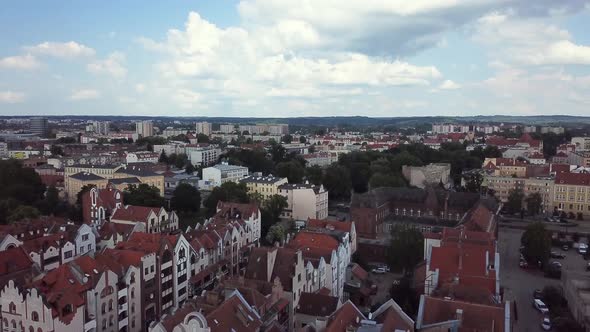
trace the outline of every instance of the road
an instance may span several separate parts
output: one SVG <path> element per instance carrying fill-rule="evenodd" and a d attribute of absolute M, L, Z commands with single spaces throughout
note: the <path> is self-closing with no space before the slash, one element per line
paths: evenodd
<path fill-rule="evenodd" d="M 515 332 L 531 332 L 542 331 L 540 324 L 542 319 L 542 315 L 532 307 L 532 294 L 535 289 L 543 289 L 543 287 L 550 285 L 561 287 L 560 280 L 545 278 L 540 270 L 532 269 L 521 269 L 518 264 L 520 255 L 519 250 L 522 230 L 505 228 L 501 227 L 499 231 L 499 245 L 501 257 L 501 284 L 504 289 L 505 300 L 516 301 L 518 319 L 515 323 Z M 572 249 L 568 252 L 564 252 L 560 249 L 554 247 L 552 250 L 564 253 L 568 256 L 564 260 L 559 260 L 563 265 L 562 269 L 584 270 L 586 263 L 581 256 Z"/>

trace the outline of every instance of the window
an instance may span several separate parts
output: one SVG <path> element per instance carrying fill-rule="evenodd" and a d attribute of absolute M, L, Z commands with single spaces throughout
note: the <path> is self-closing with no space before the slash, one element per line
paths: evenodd
<path fill-rule="evenodd" d="M 144 275 L 147 275 L 149 273 L 149 269 L 146 267 L 144 270 Z"/>
<path fill-rule="evenodd" d="M 92 244 L 88 244 L 88 251 L 91 251 L 92 249 Z"/>
<path fill-rule="evenodd" d="M 109 311 L 113 310 L 113 300 L 109 300 Z"/>
<path fill-rule="evenodd" d="M 71 250 L 66 252 L 65 252 L 64 256 L 67 260 L 67 258 L 71 258 L 73 255 Z"/>
<path fill-rule="evenodd" d="M 37 322 L 39 322 L 39 314 L 35 311 L 34 310 L 31 314 L 31 317 L 32 321 Z"/>
<path fill-rule="evenodd" d="M 106 319 L 103 319 L 102 324 L 102 328 L 105 329 L 106 329 L 107 325 L 106 324 Z"/>
<path fill-rule="evenodd" d="M 132 288 L 131 291 L 131 298 L 133 299 L 135 296 L 134 292 L 134 288 Z"/>
<path fill-rule="evenodd" d="M 106 313 L 106 303 L 104 303 L 103 302 L 102 307 L 101 311 L 103 315 L 104 314 Z"/>
<path fill-rule="evenodd" d="M 89 237 L 89 235 L 87 234 L 83 234 L 82 237 L 82 241 L 87 241 Z"/>
<path fill-rule="evenodd" d="M 16 312 L 16 306 L 14 302 L 11 302 L 9 305 L 9 311 L 11 314 L 15 314 Z"/>
<path fill-rule="evenodd" d="M 113 326 L 114 325 L 113 316 L 110 316 L 109 319 L 109 326 Z"/>
<path fill-rule="evenodd" d="M 152 265 L 150 269 L 153 274 L 154 271 L 154 265 Z"/>

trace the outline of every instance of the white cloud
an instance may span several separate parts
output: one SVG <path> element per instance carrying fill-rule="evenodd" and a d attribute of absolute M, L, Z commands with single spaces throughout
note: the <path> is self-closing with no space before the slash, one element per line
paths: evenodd
<path fill-rule="evenodd" d="M 438 88 L 442 90 L 453 90 L 461 88 L 461 85 L 460 85 L 456 83 L 451 80 L 446 80 L 440 84 Z"/>
<path fill-rule="evenodd" d="M 13 56 L 2 58 L 0 58 L 0 68 L 16 69 L 29 70 L 39 68 L 40 64 L 34 56 L 27 54 L 28 55 Z"/>
<path fill-rule="evenodd" d="M 26 100 L 26 96 L 25 94 L 21 92 L 7 91 L 0 91 L 0 103 L 7 103 L 12 104 L 24 102 Z"/>
<path fill-rule="evenodd" d="M 95 50 L 87 46 L 78 43 L 73 41 L 67 42 L 44 42 L 34 46 L 26 47 L 25 49 L 33 53 L 46 55 L 63 58 L 85 57 L 89 56 L 93 56 L 95 54 Z"/>
<path fill-rule="evenodd" d="M 173 97 L 179 105 L 182 108 L 189 109 L 187 108 L 192 108 L 196 107 L 198 102 L 201 100 L 201 95 L 193 91 L 186 89 L 181 89 L 177 91 Z"/>
<path fill-rule="evenodd" d="M 144 93 L 146 89 L 145 85 L 140 83 L 135 85 L 135 91 L 138 93 Z"/>
<path fill-rule="evenodd" d="M 116 78 L 121 78 L 127 75 L 127 70 L 122 63 L 125 62 L 125 55 L 119 52 L 112 52 L 106 59 L 102 60 L 97 60 L 90 63 L 87 66 L 88 71 L 95 74 L 106 74 Z"/>
<path fill-rule="evenodd" d="M 81 90 L 72 91 L 74 92 L 70 95 L 69 99 L 73 101 L 86 100 L 96 99 L 100 97 L 100 92 L 96 90 L 92 89 L 79 89 Z"/>
<path fill-rule="evenodd" d="M 578 45 L 571 41 L 572 37 L 568 31 L 547 23 L 539 18 L 517 18 L 510 14 L 492 13 L 482 17 L 477 21 L 474 39 L 488 48 L 493 57 L 520 64 L 531 65 L 590 64 L 590 46 Z"/>

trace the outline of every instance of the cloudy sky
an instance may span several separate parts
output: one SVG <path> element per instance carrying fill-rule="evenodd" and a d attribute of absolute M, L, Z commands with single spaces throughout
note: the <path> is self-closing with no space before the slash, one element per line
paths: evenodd
<path fill-rule="evenodd" d="M 298 0 L 106 1 L 48 1 L 4 0 L 0 12 L 0 115 L 36 114 L 214 116 L 257 116 L 266 117 L 355 115 L 380 116 L 509 114 L 514 115 L 551 114 L 590 115 L 590 0 Z"/>

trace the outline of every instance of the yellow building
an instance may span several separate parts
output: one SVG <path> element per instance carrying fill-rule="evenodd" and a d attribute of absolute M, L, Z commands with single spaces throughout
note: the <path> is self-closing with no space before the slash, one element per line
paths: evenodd
<path fill-rule="evenodd" d="M 65 191 L 67 195 L 68 202 L 71 204 L 76 204 L 77 195 L 85 185 L 90 185 L 95 186 L 100 189 L 105 189 L 108 183 L 108 179 L 102 177 L 95 174 L 83 172 L 78 172 L 80 173 L 73 174 L 65 178 Z"/>
<path fill-rule="evenodd" d="M 483 168 L 489 172 L 493 172 L 493 175 L 498 176 L 511 176 L 521 178 L 527 177 L 527 163 L 515 159 L 503 158 L 486 158 L 483 164 Z"/>
<path fill-rule="evenodd" d="M 160 190 L 160 195 L 164 196 L 164 174 L 158 174 L 152 171 L 144 166 L 127 165 L 120 168 L 114 172 L 114 179 L 134 178 L 138 179 L 140 183 L 144 183 L 157 188 Z"/>
<path fill-rule="evenodd" d="M 97 175 L 106 179 L 110 179 L 114 177 L 114 173 L 123 166 L 119 165 L 108 164 L 104 165 L 87 165 L 77 164 L 70 166 L 64 166 L 64 176 L 66 179 L 70 176 L 77 173 L 83 172 Z"/>
<path fill-rule="evenodd" d="M 585 217 L 590 216 L 590 174 L 586 173 L 575 173 L 563 172 L 557 174 L 555 180 L 553 196 L 553 203 L 554 209 L 565 212 L 569 214 L 570 212 L 577 216 L 580 212 Z"/>
<path fill-rule="evenodd" d="M 270 196 L 278 194 L 280 192 L 278 187 L 289 182 L 286 178 L 275 177 L 271 175 L 269 176 L 261 176 L 251 175 L 240 180 L 240 183 L 245 183 L 249 193 L 257 193 L 261 195 L 263 199 L 268 199 Z"/>

